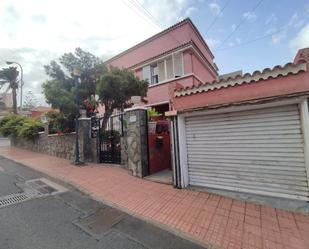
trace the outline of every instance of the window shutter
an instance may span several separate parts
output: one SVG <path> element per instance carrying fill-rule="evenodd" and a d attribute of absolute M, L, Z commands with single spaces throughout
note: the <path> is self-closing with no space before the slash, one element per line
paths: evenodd
<path fill-rule="evenodd" d="M 150 65 L 143 67 L 143 71 L 142 69 L 143 73 L 143 78 L 144 80 L 148 80 L 150 82 L 151 75 L 150 66 Z"/>
<path fill-rule="evenodd" d="M 162 61 L 158 63 L 158 67 L 159 75 L 158 73 L 159 77 L 159 82 L 161 82 L 165 80 L 166 79 L 165 76 L 165 65 L 164 61 Z"/>
<path fill-rule="evenodd" d="M 172 56 L 174 57 L 174 73 L 175 77 L 178 77 L 183 75 L 182 57 L 182 53 L 176 53 Z"/>
<path fill-rule="evenodd" d="M 173 66 L 172 57 L 171 57 L 167 59 L 166 62 L 167 78 L 167 79 L 171 79 L 174 78 Z"/>

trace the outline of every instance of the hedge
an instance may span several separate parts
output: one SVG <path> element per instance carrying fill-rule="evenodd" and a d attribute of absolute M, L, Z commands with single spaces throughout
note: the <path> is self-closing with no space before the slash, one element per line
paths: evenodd
<path fill-rule="evenodd" d="M 20 137 L 24 138 L 28 140 L 32 140 L 36 138 L 37 137 L 39 132 L 43 129 L 43 124 L 38 120 L 18 115 L 14 114 L 9 114 L 5 116 L 0 120 L 0 134 L 6 137 L 10 136 L 13 137 Z"/>

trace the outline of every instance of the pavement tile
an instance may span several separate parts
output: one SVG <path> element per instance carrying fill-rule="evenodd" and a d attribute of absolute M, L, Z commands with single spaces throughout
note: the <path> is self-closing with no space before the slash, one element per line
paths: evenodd
<path fill-rule="evenodd" d="M 272 241 L 268 240 L 264 240 L 263 243 L 263 248 L 266 249 L 282 249 L 283 247 L 284 246 L 280 243 L 276 243 Z"/>
<path fill-rule="evenodd" d="M 53 157 L 19 149 L 1 146 L 0 154 L 4 156 L 33 168 L 74 184 L 99 198 L 136 214 L 178 230 L 208 244 L 226 249 L 276 249 L 280 248 L 309 249 L 309 216 L 285 211 L 225 197 L 205 192 L 175 189 L 171 186 L 152 182 L 130 176 L 126 171 L 120 168 L 108 165 L 89 164 L 81 168 L 72 166 L 68 160 Z"/>
<path fill-rule="evenodd" d="M 249 224 L 257 226 L 261 226 L 261 219 L 255 217 L 249 216 L 246 215 L 245 218 L 245 224 Z"/>

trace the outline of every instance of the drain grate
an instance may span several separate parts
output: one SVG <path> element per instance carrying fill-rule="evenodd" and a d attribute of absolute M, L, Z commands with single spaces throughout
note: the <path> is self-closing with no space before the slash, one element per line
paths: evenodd
<path fill-rule="evenodd" d="M 97 210 L 96 212 L 86 217 L 84 217 L 73 223 L 95 238 L 99 240 L 108 231 L 114 226 L 118 223 L 125 218 L 125 214 L 122 212 L 116 209 L 109 207 L 105 207 L 105 208 Z"/>
<path fill-rule="evenodd" d="M 31 199 L 36 198 L 53 195 L 65 192 L 67 191 L 67 189 L 59 185 L 44 178 L 39 178 L 41 179 L 34 179 L 23 182 L 16 183 L 16 185 L 22 189 L 24 191 L 21 193 L 16 193 L 5 196 L 0 197 L 0 208 L 20 203 Z"/>
<path fill-rule="evenodd" d="M 28 184 L 31 188 L 36 189 L 39 193 L 44 195 L 49 194 L 51 194 L 58 191 L 58 190 L 48 185 L 44 182 L 40 180 L 35 180 L 31 182 L 28 182 Z"/>
<path fill-rule="evenodd" d="M 12 205 L 26 201 L 31 198 L 33 197 L 33 196 L 26 193 L 15 193 L 17 194 L 13 194 L 1 197 L 0 200 L 0 208 L 5 207 L 7 206 Z"/>
<path fill-rule="evenodd" d="M 32 189 L 37 191 L 39 195 L 44 195 L 42 196 L 49 195 L 53 195 L 65 192 L 67 191 L 67 189 L 53 182 L 52 182 L 45 178 L 41 178 L 39 179 L 35 179 L 29 180 L 25 182 L 25 185 Z"/>

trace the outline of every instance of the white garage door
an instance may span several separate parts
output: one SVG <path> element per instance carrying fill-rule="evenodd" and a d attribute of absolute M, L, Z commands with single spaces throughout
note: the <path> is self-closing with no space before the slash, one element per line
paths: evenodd
<path fill-rule="evenodd" d="M 285 106 L 237 112 L 189 117 L 185 119 L 189 178 L 189 185 L 199 186 L 281 197 L 308 200 L 308 189 L 304 157 L 303 137 L 301 129 L 299 109 L 297 105 Z"/>

